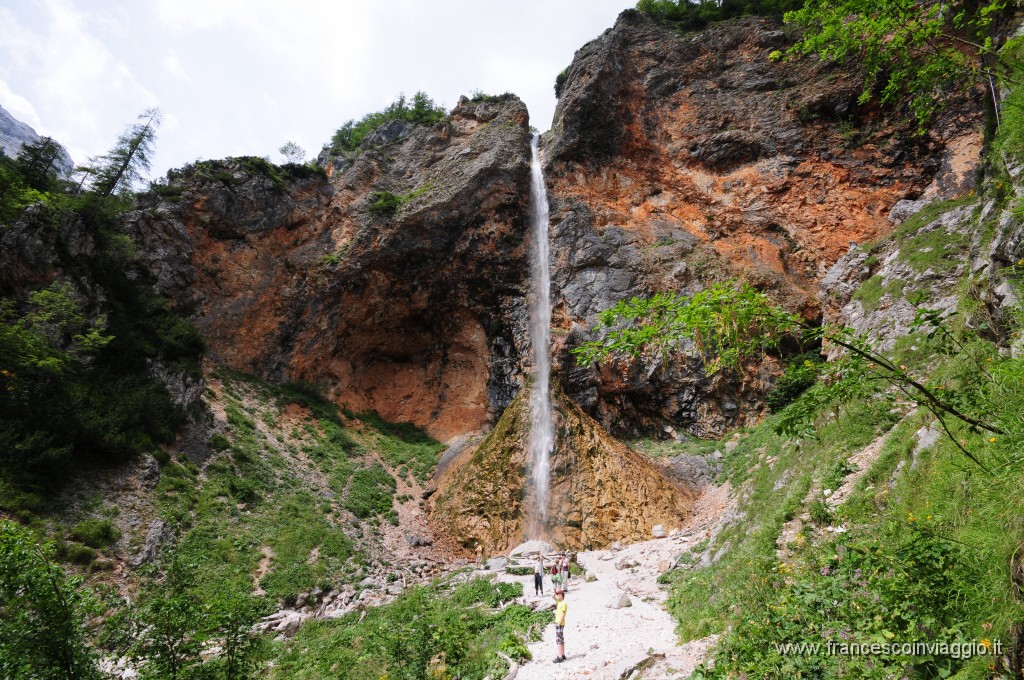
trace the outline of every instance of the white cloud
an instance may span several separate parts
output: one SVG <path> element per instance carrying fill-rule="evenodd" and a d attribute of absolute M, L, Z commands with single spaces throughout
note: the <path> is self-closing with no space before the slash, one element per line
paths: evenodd
<path fill-rule="evenodd" d="M 46 135 L 45 128 L 38 114 L 32 104 L 25 98 L 11 91 L 6 82 L 0 79 L 0 105 L 5 109 L 15 118 L 29 125 L 41 135 Z"/>
<path fill-rule="evenodd" d="M 143 108 L 159 104 L 164 116 L 153 164 L 155 175 L 197 159 L 244 154 L 275 156 L 277 148 L 290 138 L 315 155 L 341 123 L 386 106 L 398 94 L 423 90 L 449 107 L 476 88 L 491 92 L 515 91 L 528 103 L 534 126 L 547 128 L 555 105 L 551 84 L 556 74 L 572 60 L 573 51 L 611 25 L 618 12 L 634 0 L 448 0 L 438 4 L 417 0 L 149 0 L 103 0 L 0 0 L 0 80 L 6 85 L 0 96 L 26 113 L 18 116 L 64 143 L 77 160 L 103 152 Z"/>
<path fill-rule="evenodd" d="M 184 80 L 188 79 L 188 75 L 184 67 L 180 58 L 176 52 L 172 51 L 165 56 L 163 61 L 163 65 L 168 75 L 177 80 Z"/>
<path fill-rule="evenodd" d="M 91 32 L 87 15 L 78 11 L 68 0 L 46 0 L 37 7 L 42 11 L 33 16 L 37 23 L 31 27 L 16 21 L 0 35 L 0 47 L 8 64 L 31 75 L 23 80 L 24 96 L 32 100 L 48 131 L 65 145 L 74 158 L 79 159 L 102 152 L 114 140 L 122 125 L 140 110 L 156 103 L 156 95 L 138 81 L 128 63 L 115 57 L 107 46 Z M 10 70 L 5 70 L 4 76 L 10 79 Z"/>

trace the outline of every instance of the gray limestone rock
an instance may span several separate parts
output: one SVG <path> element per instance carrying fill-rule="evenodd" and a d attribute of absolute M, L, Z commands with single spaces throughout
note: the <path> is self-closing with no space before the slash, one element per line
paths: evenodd
<path fill-rule="evenodd" d="M 42 137 L 31 127 L 15 118 L 0 105 L 0 151 L 11 158 L 16 158 L 23 145 L 39 141 Z M 74 163 L 66 150 L 62 146 L 58 157 L 55 162 L 59 175 L 66 178 L 70 176 L 74 168 Z"/>

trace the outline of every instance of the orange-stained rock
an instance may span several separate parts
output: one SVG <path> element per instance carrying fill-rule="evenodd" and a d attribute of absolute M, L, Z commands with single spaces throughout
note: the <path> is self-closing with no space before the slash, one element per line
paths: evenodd
<path fill-rule="evenodd" d="M 529 149 L 528 115 L 522 102 L 512 96 L 496 102 L 460 102 L 448 120 L 431 127 L 399 123 L 373 133 L 353 157 L 329 159 L 330 179 L 300 170 L 277 169 L 254 158 L 196 163 L 179 172 L 162 195 L 179 193 L 181 198 L 150 196 L 128 222 L 144 244 L 142 255 L 158 275 L 160 289 L 190 311 L 209 342 L 211 360 L 276 381 L 308 381 L 322 385 L 336 402 L 358 411 L 375 410 L 390 421 L 412 421 L 443 440 L 491 423 L 517 392 L 523 378 L 520 366 Z M 372 203 L 385 191 L 402 198 L 395 214 L 373 214 Z"/>
<path fill-rule="evenodd" d="M 699 32 L 682 32 L 628 9 L 611 29 L 577 51 L 561 93 L 551 132 L 544 138 L 552 212 L 554 304 L 559 358 L 566 392 L 617 435 L 657 431 L 667 424 L 707 436 L 761 417 L 763 391 L 731 389 L 725 382 L 694 397 L 686 392 L 700 374 L 700 365 L 667 372 L 651 361 L 629 369 L 629 390 L 609 386 L 624 380 L 608 372 L 578 369 L 566 351 L 586 340 L 597 313 L 624 298 L 665 290 L 692 292 L 725 278 L 739 278 L 767 291 L 777 302 L 812 319 L 819 316 L 818 283 L 851 244 L 874 240 L 892 231 L 887 212 L 902 198 L 967 193 L 980 160 L 982 115 L 981 94 L 951 96 L 945 113 L 925 135 L 918 135 L 914 123 L 874 104 L 858 105 L 863 79 L 854 67 L 839 67 L 811 59 L 772 63 L 768 53 L 786 48 L 792 41 L 774 19 L 748 17 L 713 25 Z M 771 387 L 770 371 L 759 387 Z"/>
<path fill-rule="evenodd" d="M 650 538 L 654 525 L 677 526 L 684 520 L 693 504 L 693 492 L 672 482 L 659 467 L 612 436 L 555 387 L 557 445 L 551 457 L 551 500 L 546 528 L 538 534 L 527 536 L 535 513 L 535 498 L 525 482 L 527 473 L 527 444 L 530 420 L 528 388 L 507 408 L 494 430 L 478 446 L 466 449 L 444 467 L 431 500 L 432 520 L 443 531 L 468 547 L 480 542 L 488 553 L 501 552 L 521 543 L 525 538 L 542 538 L 560 547 L 575 549 L 603 548 L 618 540 L 634 541 Z"/>

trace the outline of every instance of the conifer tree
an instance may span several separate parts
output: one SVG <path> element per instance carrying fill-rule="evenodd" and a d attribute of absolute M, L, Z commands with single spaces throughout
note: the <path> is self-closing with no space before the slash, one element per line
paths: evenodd
<path fill-rule="evenodd" d="M 157 108 L 146 109 L 138 118 L 138 121 L 127 128 L 118 139 L 115 145 L 107 154 L 96 159 L 91 188 L 99 196 L 103 198 L 130 192 L 134 186 L 150 168 L 151 158 L 156 137 L 156 130 L 160 122 L 160 113 Z"/>
<path fill-rule="evenodd" d="M 41 191 L 52 191 L 56 187 L 58 172 L 56 162 L 61 153 L 61 147 L 56 141 L 49 137 L 43 137 L 35 142 L 25 144 L 21 149 L 17 157 L 17 164 L 26 184 L 32 188 Z"/>

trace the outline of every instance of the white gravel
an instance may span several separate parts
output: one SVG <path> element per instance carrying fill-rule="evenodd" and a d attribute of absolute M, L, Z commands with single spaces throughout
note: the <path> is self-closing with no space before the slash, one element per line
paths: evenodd
<path fill-rule="evenodd" d="M 555 664 L 554 624 L 546 628 L 541 641 L 528 645 L 534 659 L 520 667 L 516 680 L 619 680 L 623 677 L 647 680 L 685 679 L 702 662 L 717 636 L 712 636 L 680 645 L 675 630 L 677 621 L 662 607 L 668 593 L 655 581 L 680 554 L 712 533 L 732 502 L 728 486 L 710 489 L 705 495 L 706 507 L 697 507 L 687 527 L 667 537 L 633 544 L 616 551 L 606 550 L 578 553 L 578 562 L 598 579 L 587 583 L 581 575 L 572 579 L 566 597 L 568 608 L 565 632 L 566 662 Z M 522 582 L 527 602 L 539 600 L 552 604 L 553 587 L 549 576 L 545 576 L 545 596 L 535 598 L 532 574 L 522 577 L 502 574 L 502 580 Z M 629 674 L 630 669 L 652 657 L 654 662 L 638 674 Z M 625 593 L 632 606 L 621 608 L 611 608 Z"/>

